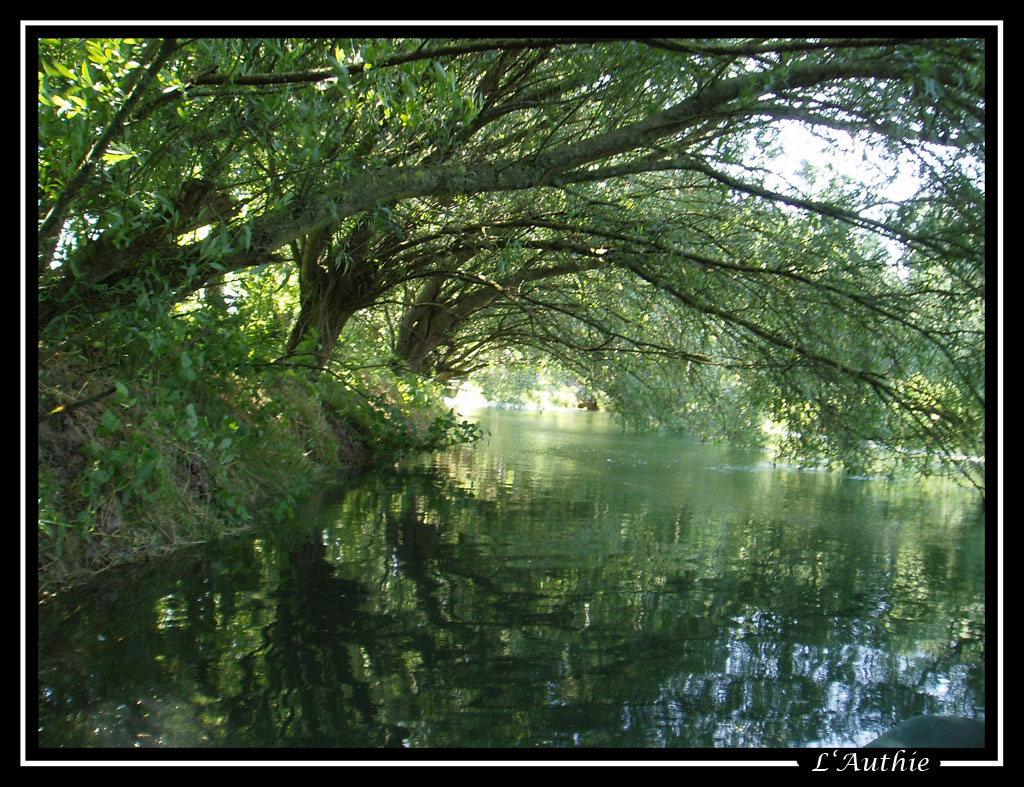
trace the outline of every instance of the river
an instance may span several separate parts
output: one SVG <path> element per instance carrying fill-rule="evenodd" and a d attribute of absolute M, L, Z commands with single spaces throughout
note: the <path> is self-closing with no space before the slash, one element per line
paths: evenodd
<path fill-rule="evenodd" d="M 857 478 L 768 463 L 762 454 L 674 438 L 625 434 L 602 413 L 483 411 L 475 413 L 486 433 L 479 443 L 413 459 L 322 492 L 294 522 L 205 546 L 57 597 L 39 609 L 39 747 L 316 749 L 655 748 L 725 749 L 860 746 L 904 718 L 922 714 L 985 715 L 985 511 L 970 493 L 940 481 Z"/>

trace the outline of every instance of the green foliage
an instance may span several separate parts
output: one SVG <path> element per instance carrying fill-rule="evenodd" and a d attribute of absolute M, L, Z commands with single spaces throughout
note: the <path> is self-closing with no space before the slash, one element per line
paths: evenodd
<path fill-rule="evenodd" d="M 949 39 L 767 39 L 614 41 L 526 39 L 48 39 L 38 41 L 39 393 L 42 418 L 40 527 L 46 555 L 112 538 L 102 522 L 166 508 L 161 542 L 235 526 L 257 514 L 258 488 L 277 496 L 271 508 L 284 516 L 307 479 L 339 463 L 339 449 L 353 434 L 383 455 L 439 447 L 474 436 L 439 403 L 443 385 L 476 376 L 493 392 L 523 390 L 524 360 L 550 376 L 553 389 L 600 391 L 624 423 L 770 447 L 784 454 L 856 469 L 887 452 L 923 470 L 951 469 L 982 488 L 985 420 L 985 44 L 981 30 Z M 782 173 L 797 123 L 838 155 Z M 890 196 L 889 187 L 913 175 L 912 195 Z"/>
<path fill-rule="evenodd" d="M 442 390 L 439 385 L 416 375 L 396 375 L 386 368 L 360 371 L 340 370 L 325 382 L 324 403 L 329 412 L 339 418 L 353 430 L 376 459 L 387 460 L 412 452 L 431 451 L 462 443 L 471 442 L 479 437 L 479 431 L 474 423 L 460 419 L 442 403 Z"/>
<path fill-rule="evenodd" d="M 543 357 L 537 358 L 531 353 L 518 350 L 508 350 L 490 359 L 490 365 L 472 377 L 473 381 L 480 389 L 481 395 L 488 401 L 516 407 L 533 407 L 542 409 L 546 407 L 577 407 L 583 396 L 595 396 L 587 391 L 576 376 L 562 369 L 555 363 Z"/>

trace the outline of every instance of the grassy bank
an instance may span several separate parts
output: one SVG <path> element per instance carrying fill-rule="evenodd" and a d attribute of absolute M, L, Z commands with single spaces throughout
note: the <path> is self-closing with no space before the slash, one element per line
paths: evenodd
<path fill-rule="evenodd" d="M 194 354 L 155 384 L 134 391 L 122 375 L 95 373 L 80 363 L 51 363 L 41 372 L 38 438 L 38 555 L 39 593 L 44 594 L 93 578 L 108 569 L 243 530 L 255 522 L 289 519 L 295 505 L 319 483 L 334 483 L 347 474 L 415 451 L 430 450 L 473 437 L 473 428 L 458 424 L 431 386 L 382 371 L 372 375 L 328 373 L 313 376 L 307 368 L 270 365 L 241 374 L 221 364 L 206 362 Z"/>

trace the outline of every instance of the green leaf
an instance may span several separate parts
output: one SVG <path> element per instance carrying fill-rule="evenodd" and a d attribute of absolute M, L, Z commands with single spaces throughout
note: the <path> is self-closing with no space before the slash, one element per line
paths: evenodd
<path fill-rule="evenodd" d="M 101 417 L 102 428 L 98 431 L 105 436 L 108 436 L 120 428 L 122 422 L 118 417 L 114 415 L 110 410 L 105 411 Z"/>
<path fill-rule="evenodd" d="M 102 156 L 102 160 L 108 164 L 114 164 L 129 159 L 134 158 L 134 153 L 114 148 L 108 148 L 106 153 Z"/>
<path fill-rule="evenodd" d="M 347 86 L 350 82 L 350 76 L 347 68 L 338 60 L 328 55 L 327 59 L 331 67 L 332 71 L 339 80 L 339 85 L 343 84 Z"/>
<path fill-rule="evenodd" d="M 90 61 L 98 65 L 105 65 L 110 59 L 105 55 L 100 47 L 92 42 L 86 42 L 87 56 Z"/>
<path fill-rule="evenodd" d="M 144 482 L 150 478 L 154 470 L 154 465 L 148 462 L 142 462 L 137 469 L 135 477 L 135 481 L 138 483 Z"/>

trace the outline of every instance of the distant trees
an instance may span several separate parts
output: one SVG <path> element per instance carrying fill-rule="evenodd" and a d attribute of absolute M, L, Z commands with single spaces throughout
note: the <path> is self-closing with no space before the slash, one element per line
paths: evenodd
<path fill-rule="evenodd" d="M 323 369 L 346 360 L 346 332 L 357 314 L 383 365 L 441 380 L 465 377 L 510 346 L 551 359 L 612 398 L 622 417 L 752 440 L 766 417 L 783 425 L 789 450 L 861 463 L 872 445 L 950 461 L 981 486 L 981 472 L 963 457 L 984 454 L 985 371 L 985 41 L 981 32 L 960 38 L 568 39 L 39 39 L 39 303 L 41 348 L 80 341 L 116 313 L 127 320 L 143 306 L 181 312 L 268 297 L 258 278 L 273 274 L 291 324 L 276 332 L 263 323 L 248 339 L 281 359 Z M 812 129 L 835 157 L 863 156 L 864 179 L 856 181 L 813 165 L 787 182 L 773 171 L 772 160 L 790 144 L 787 123 Z M 885 189 L 909 167 L 921 185 L 913 196 L 894 202 Z M 215 330 L 202 340 L 213 345 L 224 338 Z"/>

